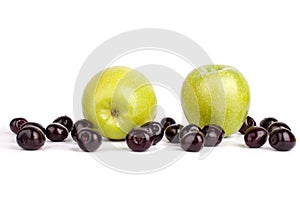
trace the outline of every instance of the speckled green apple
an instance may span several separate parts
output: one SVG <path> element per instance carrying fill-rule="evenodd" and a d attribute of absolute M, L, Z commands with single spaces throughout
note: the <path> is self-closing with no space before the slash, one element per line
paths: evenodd
<path fill-rule="evenodd" d="M 84 91 L 82 100 L 83 112 L 86 119 L 90 120 L 103 136 L 111 140 L 124 140 L 128 132 L 132 129 L 154 119 L 156 114 L 156 102 L 157 102 L 154 90 L 151 84 L 144 75 L 137 71 L 127 67 L 119 66 L 114 66 L 101 71 L 92 78 L 87 85 Z"/>
<path fill-rule="evenodd" d="M 238 70 L 233 67 L 224 65 L 207 65 L 198 68 L 189 73 L 184 82 L 181 93 L 181 99 L 183 110 L 188 121 L 202 127 L 209 124 L 216 124 L 222 127 L 225 132 L 225 137 L 227 137 L 239 130 L 247 116 L 250 104 L 250 90 L 246 79 Z"/>

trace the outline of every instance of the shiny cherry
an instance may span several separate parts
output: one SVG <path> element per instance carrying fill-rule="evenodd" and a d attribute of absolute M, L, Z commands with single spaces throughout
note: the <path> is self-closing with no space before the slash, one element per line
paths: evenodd
<path fill-rule="evenodd" d="M 204 133 L 205 137 L 205 141 L 204 146 L 209 147 L 214 147 L 220 144 L 222 140 L 224 137 L 225 133 L 223 129 L 219 126 L 215 124 L 209 124 L 211 125 L 207 125 L 202 128 L 202 132 Z"/>
<path fill-rule="evenodd" d="M 41 148 L 44 145 L 45 141 L 46 140 L 44 135 L 40 129 L 36 127 L 32 126 L 28 126 L 20 130 L 16 137 L 17 144 L 22 148 L 26 150 L 37 150 Z"/>
<path fill-rule="evenodd" d="M 151 136 L 147 130 L 143 128 L 135 128 L 131 130 L 130 130 L 126 136 L 126 142 L 128 146 L 132 151 L 137 152 L 141 152 L 145 151 L 150 148 L 150 147 L 152 144 Z"/>
<path fill-rule="evenodd" d="M 93 128 L 93 124 L 88 120 L 84 119 L 79 119 L 81 120 L 76 121 L 73 126 L 71 132 L 72 139 L 76 142 L 77 142 L 77 135 L 79 131 L 83 128 L 91 128 L 91 129 Z"/>
<path fill-rule="evenodd" d="M 42 131 L 45 136 L 46 134 L 46 130 L 41 124 L 34 122 L 29 122 L 25 123 L 22 127 L 22 129 L 29 126 L 33 126 L 38 128 Z"/>
<path fill-rule="evenodd" d="M 241 134 L 245 134 L 246 131 L 249 127 L 256 126 L 256 122 L 255 121 L 252 117 L 248 116 L 247 117 L 239 131 Z"/>
<path fill-rule="evenodd" d="M 169 126 L 173 124 L 177 124 L 176 123 L 174 119 L 169 117 L 166 117 L 161 120 L 161 124 L 163 129 L 163 131 Z"/>
<path fill-rule="evenodd" d="M 71 131 L 73 124 L 73 122 L 71 118 L 67 116 L 63 116 L 56 118 L 53 122 L 53 123 L 57 123 L 61 124 L 67 128 L 69 132 Z"/>
<path fill-rule="evenodd" d="M 292 149 L 296 144 L 296 138 L 293 133 L 289 130 L 285 128 L 281 128 L 273 130 L 270 134 L 269 139 L 269 141 L 270 145 L 275 149 L 279 151 L 288 151 Z"/>
<path fill-rule="evenodd" d="M 165 135 L 168 140 L 172 143 L 179 143 L 180 141 L 179 137 L 179 133 L 184 127 L 183 125 L 179 124 L 173 124 L 169 126 L 168 126 L 165 131 Z"/>
<path fill-rule="evenodd" d="M 265 118 L 260 122 L 260 126 L 266 129 L 267 130 L 269 126 L 273 123 L 278 121 L 278 120 L 272 117 L 268 117 L 266 118 Z"/>
<path fill-rule="evenodd" d="M 193 152 L 197 152 L 201 150 L 203 148 L 204 144 L 204 135 L 199 131 L 190 131 L 181 138 L 180 143 L 181 148 L 186 151 Z"/>
<path fill-rule="evenodd" d="M 190 124 L 186 126 L 181 129 L 179 133 L 179 139 L 180 139 L 186 134 L 192 132 L 197 132 L 201 131 L 201 128 L 198 126 L 194 124 Z"/>
<path fill-rule="evenodd" d="M 27 123 L 27 120 L 24 118 L 18 117 L 20 118 L 15 118 L 11 120 L 10 124 L 10 128 L 12 132 L 16 134 L 20 131 L 22 126 L 26 123 Z"/>
<path fill-rule="evenodd" d="M 102 141 L 102 137 L 99 132 L 90 128 L 81 128 L 76 136 L 78 138 L 76 139 L 79 147 L 84 151 L 87 152 L 93 152 L 97 150 L 101 145 Z"/>
<path fill-rule="evenodd" d="M 68 129 L 66 127 L 59 123 L 53 123 L 49 125 L 48 125 L 46 129 L 46 137 L 50 140 L 54 142 L 60 142 L 65 140 L 68 136 Z"/>
<path fill-rule="evenodd" d="M 145 128 L 146 128 L 151 135 L 151 137 L 153 137 L 152 145 L 156 145 L 157 143 L 161 141 L 164 135 L 164 131 L 162 130 L 162 126 L 159 122 L 151 121 L 153 122 L 148 122 L 144 124 L 140 127 Z"/>
<path fill-rule="evenodd" d="M 286 124 L 282 122 L 275 122 L 273 123 L 269 126 L 267 130 L 268 130 L 269 134 L 270 133 L 274 130 L 280 128 L 280 129 L 283 128 L 287 129 L 291 131 L 290 127 Z"/>
<path fill-rule="evenodd" d="M 253 127 L 248 128 L 244 136 L 244 140 L 246 145 L 251 148 L 258 148 L 262 146 L 266 143 L 268 137 L 268 133 L 267 130 L 262 127 L 253 126 Z"/>

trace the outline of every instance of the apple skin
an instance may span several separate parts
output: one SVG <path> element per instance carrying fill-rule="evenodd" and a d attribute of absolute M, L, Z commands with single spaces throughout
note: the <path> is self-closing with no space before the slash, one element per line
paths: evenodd
<path fill-rule="evenodd" d="M 250 104 L 250 90 L 246 79 L 238 70 L 233 67 L 225 65 L 206 65 L 195 69 L 188 74 L 183 84 L 181 94 L 181 101 L 184 113 L 189 123 L 197 124 L 200 127 L 210 124 L 216 124 L 222 127 L 225 132 L 225 137 L 227 137 L 239 130 L 247 116 Z"/>
<path fill-rule="evenodd" d="M 137 71 L 127 67 L 119 66 L 114 66 L 101 71 L 91 79 L 85 88 L 82 99 L 82 105 L 84 117 L 92 122 L 96 129 L 100 132 L 102 136 L 106 137 L 111 140 L 124 140 L 128 132 L 132 129 L 154 119 L 156 114 L 156 105 L 157 101 L 154 90 L 151 84 L 144 75 Z"/>

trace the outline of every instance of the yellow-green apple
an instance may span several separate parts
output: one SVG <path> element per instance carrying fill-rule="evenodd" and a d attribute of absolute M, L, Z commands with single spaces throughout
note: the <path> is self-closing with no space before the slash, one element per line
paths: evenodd
<path fill-rule="evenodd" d="M 86 119 L 90 120 L 102 135 L 111 140 L 121 140 L 125 139 L 127 133 L 133 128 L 141 125 L 149 121 L 153 120 L 156 114 L 156 102 L 157 102 L 154 90 L 152 85 L 144 75 L 137 71 L 127 67 L 119 66 L 114 66 L 101 71 L 91 79 L 85 88 L 82 100 L 83 113 Z"/>
<path fill-rule="evenodd" d="M 239 130 L 246 118 L 248 113 L 250 102 L 250 90 L 247 81 L 240 71 L 230 66 L 222 65 L 206 65 L 195 69 L 189 73 L 184 82 L 181 93 L 181 99 L 183 110 L 188 121 L 201 127 L 210 124 L 216 124 L 222 127 L 225 132 L 225 137 L 229 136 Z"/>

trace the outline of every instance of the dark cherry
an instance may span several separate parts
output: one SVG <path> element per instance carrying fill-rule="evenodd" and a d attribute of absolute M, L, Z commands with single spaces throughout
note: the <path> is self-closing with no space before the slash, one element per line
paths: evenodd
<path fill-rule="evenodd" d="M 253 127 L 248 128 L 244 136 L 244 140 L 247 146 L 251 148 L 258 148 L 262 146 L 266 143 L 268 137 L 268 133 L 266 129 L 262 127 L 253 126 Z"/>
<path fill-rule="evenodd" d="M 266 129 L 268 129 L 269 126 L 273 123 L 278 121 L 278 120 L 272 117 L 267 117 L 269 118 L 265 118 L 260 122 L 260 126 Z"/>
<path fill-rule="evenodd" d="M 241 134 L 245 134 L 246 131 L 249 127 L 256 126 L 256 122 L 255 121 L 252 117 L 248 116 L 247 117 L 239 131 Z"/>
<path fill-rule="evenodd" d="M 39 128 L 43 133 L 44 134 L 46 135 L 46 130 L 41 124 L 34 122 L 28 122 L 24 124 L 21 128 L 22 129 L 29 126 L 33 126 Z"/>
<path fill-rule="evenodd" d="M 53 122 L 53 123 L 57 123 L 61 124 L 67 128 L 69 132 L 71 131 L 73 124 L 73 122 L 71 118 L 67 116 L 63 116 L 56 118 Z"/>
<path fill-rule="evenodd" d="M 165 129 L 165 135 L 168 140 L 172 143 L 179 143 L 180 141 L 179 135 L 180 131 L 184 128 L 184 126 L 180 124 L 173 124 L 169 126 Z"/>
<path fill-rule="evenodd" d="M 155 145 L 162 140 L 164 133 L 162 129 L 162 125 L 158 122 L 152 121 L 153 122 L 148 122 L 144 124 L 140 127 L 145 128 L 146 128 L 151 135 L 151 137 L 153 137 L 152 141 L 152 145 Z"/>
<path fill-rule="evenodd" d="M 274 130 L 280 128 L 280 129 L 283 128 L 287 129 L 291 131 L 290 127 L 286 124 L 282 122 L 275 122 L 273 123 L 269 126 L 267 130 L 268 130 L 269 134 L 270 133 Z"/>
<path fill-rule="evenodd" d="M 48 125 L 46 129 L 46 137 L 50 140 L 54 142 L 60 142 L 65 140 L 68 136 L 68 129 L 64 126 L 61 124 L 57 123 L 53 123 L 49 125 Z"/>
<path fill-rule="evenodd" d="M 135 128 L 128 132 L 128 133 L 126 136 L 126 142 L 129 148 L 133 151 L 137 152 L 141 152 L 145 151 L 150 148 L 150 147 L 152 143 L 151 136 L 147 130 L 143 128 Z"/>
<path fill-rule="evenodd" d="M 22 148 L 26 150 L 37 150 L 43 146 L 45 142 L 45 136 L 39 128 L 32 126 L 28 126 L 20 130 L 16 137 L 17 144 Z"/>
<path fill-rule="evenodd" d="M 174 119 L 169 117 L 166 117 L 161 120 L 161 124 L 163 129 L 163 131 L 169 126 L 173 124 L 177 124 L 176 123 Z"/>
<path fill-rule="evenodd" d="M 97 150 L 101 145 L 102 141 L 102 137 L 99 132 L 90 128 L 84 128 L 80 129 L 77 135 L 77 141 L 78 145 L 83 151 L 88 152 L 93 152 Z"/>
<path fill-rule="evenodd" d="M 88 120 L 84 119 L 79 119 L 81 120 L 76 121 L 73 126 L 71 132 L 72 139 L 76 142 L 77 142 L 77 135 L 79 131 L 83 128 L 91 128 L 91 129 L 93 128 L 93 124 Z"/>
<path fill-rule="evenodd" d="M 285 128 L 281 128 L 283 129 L 276 129 L 271 132 L 269 138 L 269 142 L 271 146 L 275 149 L 279 151 L 288 151 L 292 149 L 296 144 L 296 139 L 293 133 L 289 130 Z"/>
<path fill-rule="evenodd" d="M 186 126 L 181 129 L 179 133 L 179 139 L 180 139 L 186 134 L 192 132 L 197 132 L 201 131 L 201 128 L 198 126 L 194 124 L 190 124 Z"/>
<path fill-rule="evenodd" d="M 222 140 L 224 137 L 225 133 L 223 129 L 219 126 L 215 124 L 209 124 L 211 125 L 207 125 L 202 128 L 202 132 L 204 133 L 205 137 L 205 141 L 204 146 L 209 147 L 214 147 L 220 144 Z"/>
<path fill-rule="evenodd" d="M 10 123 L 10 127 L 11 131 L 15 133 L 16 134 L 20 131 L 22 126 L 26 123 L 27 123 L 27 120 L 24 118 L 19 117 L 21 118 L 16 118 L 12 119 Z"/>
<path fill-rule="evenodd" d="M 199 131 L 192 131 L 190 132 L 189 132 L 182 137 L 180 141 L 181 148 L 186 151 L 193 152 L 197 152 L 201 150 L 203 148 L 204 144 L 204 135 Z"/>

